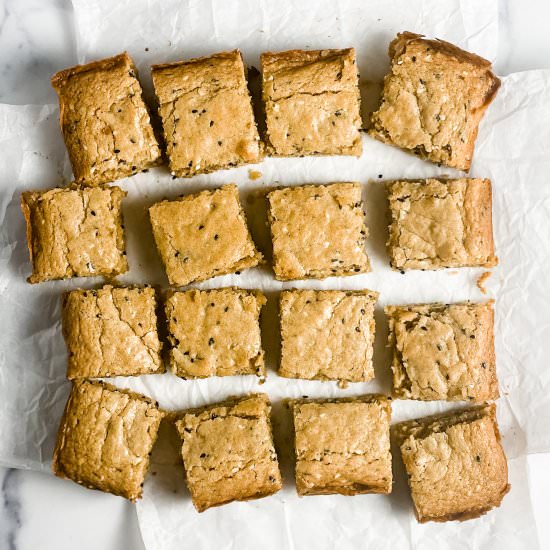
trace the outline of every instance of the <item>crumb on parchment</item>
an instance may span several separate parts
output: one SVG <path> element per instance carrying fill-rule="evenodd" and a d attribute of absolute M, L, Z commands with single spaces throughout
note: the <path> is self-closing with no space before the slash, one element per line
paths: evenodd
<path fill-rule="evenodd" d="M 257 180 L 261 178 L 263 174 L 259 171 L 255 170 L 248 170 L 248 178 L 253 181 Z"/>
<path fill-rule="evenodd" d="M 492 273 L 489 271 L 485 271 L 485 272 L 481 274 L 477 280 L 476 285 L 480 291 L 484 294 L 487 294 L 487 289 L 485 288 L 485 284 L 488 279 L 491 275 Z"/>

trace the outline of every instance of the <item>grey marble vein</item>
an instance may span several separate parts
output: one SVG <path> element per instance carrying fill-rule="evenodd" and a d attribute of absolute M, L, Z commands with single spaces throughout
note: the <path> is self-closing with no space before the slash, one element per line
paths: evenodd
<path fill-rule="evenodd" d="M 0 522 L 0 548 L 8 550 L 16 550 L 18 533 L 21 527 L 21 503 L 19 499 L 19 490 L 20 480 L 19 471 L 14 469 L 0 469 L 1 495 Z"/>

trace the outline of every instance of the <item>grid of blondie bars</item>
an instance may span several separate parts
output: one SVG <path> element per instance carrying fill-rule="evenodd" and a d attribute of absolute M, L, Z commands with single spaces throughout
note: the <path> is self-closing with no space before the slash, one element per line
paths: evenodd
<path fill-rule="evenodd" d="M 153 447 L 162 419 L 178 428 L 187 486 L 196 510 L 273 495 L 283 487 L 271 418 L 271 402 L 266 394 L 254 393 L 187 410 L 167 413 L 149 398 L 105 383 L 102 378 L 164 373 L 167 368 L 182 379 L 253 375 L 266 380 L 260 313 L 267 300 L 260 290 L 229 287 L 210 289 L 182 288 L 190 284 L 260 266 L 264 257 L 253 240 L 236 184 L 228 185 L 153 203 L 148 210 L 153 237 L 171 289 L 165 294 L 148 286 L 121 285 L 110 279 L 127 271 L 121 188 L 107 184 L 162 163 L 163 148 L 174 179 L 260 162 L 265 156 L 362 155 L 359 77 L 354 48 L 268 52 L 261 55 L 265 133 L 258 132 L 242 54 L 237 50 L 151 67 L 163 137 L 158 141 L 133 61 L 127 53 L 58 72 L 51 80 L 59 98 L 61 127 L 75 178 L 68 187 L 22 193 L 21 201 L 32 268 L 29 283 L 101 275 L 109 283 L 98 289 L 73 289 L 62 296 L 62 330 L 68 352 L 67 377 L 73 385 L 60 425 L 52 465 L 55 475 L 135 501 L 140 498 Z M 287 401 L 293 417 L 296 491 L 300 495 L 391 493 L 393 483 L 390 433 L 398 445 L 408 477 L 416 515 L 420 522 L 471 519 L 497 508 L 510 486 L 493 403 L 499 396 L 494 345 L 494 310 L 492 300 L 481 303 L 387 305 L 393 399 L 461 401 L 475 405 L 460 411 L 403 422 L 391 428 L 391 397 L 376 394 L 325 399 L 306 398 Z M 369 135 L 435 163 L 467 171 L 471 165 L 478 125 L 501 84 L 488 61 L 448 43 L 405 31 L 390 44 L 391 69 L 385 79 L 379 108 L 371 115 Z M 491 180 L 465 177 L 452 179 L 398 180 L 386 183 L 391 221 L 387 246 L 391 268 L 401 271 L 467 267 L 493 267 L 497 262 L 493 238 Z M 274 277 L 280 281 L 359 275 L 370 272 L 362 184 L 344 182 L 275 188 L 266 194 Z M 280 294 L 281 354 L 278 375 L 285 378 L 360 383 L 374 379 L 375 317 L 378 292 L 367 290 L 284 288 Z"/>

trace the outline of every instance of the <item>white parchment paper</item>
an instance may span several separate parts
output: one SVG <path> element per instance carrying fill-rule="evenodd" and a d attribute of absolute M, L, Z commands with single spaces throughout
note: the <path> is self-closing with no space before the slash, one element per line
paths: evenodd
<path fill-rule="evenodd" d="M 384 180 L 458 174 L 422 161 L 364 136 L 362 158 L 268 159 L 254 168 L 263 174 L 258 181 L 249 180 L 249 166 L 186 180 L 172 180 L 164 167 L 119 182 L 130 193 L 124 204 L 130 271 L 121 281 L 167 285 L 148 226 L 147 207 L 160 199 L 237 181 L 257 246 L 270 252 L 262 192 L 273 186 L 352 180 L 362 182 L 370 234 L 367 245 L 374 272 L 353 277 L 283 284 L 275 281 L 268 266 L 203 282 L 202 288 L 234 285 L 262 289 L 268 298 L 262 322 L 269 376 L 263 387 L 251 376 L 183 382 L 169 374 L 117 379 L 116 384 L 156 397 L 163 407 L 173 410 L 200 405 L 250 391 L 267 391 L 274 403 L 274 426 L 286 488 L 274 497 L 247 503 L 236 503 L 198 515 L 193 509 L 184 482 L 176 444 L 168 430 L 163 430 L 138 513 L 145 545 L 150 549 L 201 548 L 362 548 L 366 547 L 437 548 L 537 548 L 525 453 L 549 451 L 550 373 L 544 362 L 550 351 L 549 294 L 545 285 L 550 266 L 550 185 L 545 181 L 550 165 L 550 72 L 530 72 L 505 77 L 502 89 L 482 124 L 471 175 L 493 178 L 495 235 L 500 263 L 489 280 L 490 296 L 497 298 L 497 360 L 502 395 L 497 406 L 513 487 L 500 509 L 479 520 L 463 524 L 418 526 L 413 519 L 405 482 L 396 459 L 396 485 L 392 496 L 365 495 L 354 497 L 327 496 L 298 499 L 293 485 L 289 419 L 280 402 L 284 397 L 346 395 L 389 390 L 389 354 L 385 346 L 387 331 L 382 306 L 392 303 L 485 299 L 474 283 L 483 270 L 468 269 L 400 274 L 390 270 L 384 244 L 387 237 Z M 249 63 L 256 64 L 260 51 L 299 47 L 357 47 L 365 105 L 370 105 L 371 81 L 378 81 L 388 67 L 387 45 L 396 32 L 407 29 L 445 38 L 494 60 L 496 52 L 497 2 L 419 0 L 413 5 L 405 0 L 363 2 L 356 0 L 206 2 L 169 0 L 163 2 L 74 0 L 79 57 L 83 61 L 127 50 L 134 56 L 147 86 L 149 64 L 239 47 Z M 58 126 L 56 106 L 0 106 L 0 366 L 0 463 L 25 468 L 48 468 L 58 422 L 68 389 L 65 379 L 66 353 L 60 330 L 60 293 L 67 289 L 101 284 L 99 278 L 28 285 L 24 280 L 30 271 L 19 199 L 21 190 L 52 187 L 68 180 L 70 174 Z M 370 288 L 382 293 L 376 317 L 375 381 L 342 389 L 331 383 L 279 379 L 275 373 L 279 343 L 277 316 L 277 291 L 294 286 L 306 288 Z M 446 404 L 394 402 L 394 419 L 410 418 L 446 409 Z"/>

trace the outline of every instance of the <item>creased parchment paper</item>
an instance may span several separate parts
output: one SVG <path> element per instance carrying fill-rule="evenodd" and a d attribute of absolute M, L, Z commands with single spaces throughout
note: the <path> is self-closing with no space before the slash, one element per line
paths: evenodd
<path fill-rule="evenodd" d="M 118 385 L 151 395 L 170 411 L 200 405 L 251 391 L 267 391 L 274 403 L 274 424 L 286 489 L 271 498 L 247 503 L 236 503 L 197 515 L 184 486 L 176 441 L 167 426 L 163 430 L 138 512 L 144 542 L 149 549 L 344 548 L 538 548 L 530 499 L 525 453 L 549 451 L 550 375 L 544 361 L 550 349 L 546 274 L 549 268 L 550 187 L 545 180 L 550 168 L 550 72 L 531 72 L 509 76 L 482 124 L 472 175 L 493 178 L 495 233 L 501 263 L 488 282 L 489 296 L 497 299 L 497 361 L 503 397 L 499 400 L 499 415 L 513 488 L 500 509 L 479 520 L 463 524 L 416 525 L 398 459 L 393 495 L 327 496 L 298 499 L 293 485 L 289 418 L 280 401 L 285 397 L 347 395 L 389 390 L 389 354 L 385 346 L 387 331 L 382 306 L 392 303 L 485 299 L 474 284 L 483 270 L 471 269 L 401 274 L 390 271 L 384 244 L 387 237 L 384 179 L 458 174 L 432 165 L 365 137 L 362 158 L 267 159 L 264 163 L 186 180 L 172 180 L 165 167 L 119 182 L 130 193 L 124 204 L 130 271 L 121 282 L 167 285 L 149 230 L 146 208 L 157 200 L 237 181 L 256 244 L 270 254 L 263 193 L 273 186 L 353 180 L 363 183 L 369 235 L 367 246 L 374 270 L 368 275 L 284 284 L 275 281 L 268 266 L 214 279 L 200 285 L 204 288 L 234 285 L 262 289 L 269 299 L 261 322 L 270 377 L 261 387 L 253 377 L 182 381 L 169 374 L 115 380 Z M 496 52 L 496 2 L 440 1 L 343 2 L 163 2 L 74 0 L 80 60 L 88 60 L 128 49 L 135 58 L 147 84 L 149 64 L 239 47 L 249 63 L 255 64 L 261 50 L 295 47 L 336 47 L 353 45 L 357 48 L 365 105 L 370 105 L 370 81 L 377 81 L 388 67 L 387 44 L 397 31 L 406 29 L 439 36 L 493 59 Z M 0 206 L 0 463 L 19 467 L 47 469 L 68 384 L 64 381 L 66 354 L 60 330 L 60 293 L 67 289 L 101 284 L 98 279 L 28 285 L 24 279 L 30 272 L 19 200 L 21 190 L 51 187 L 71 178 L 57 122 L 56 106 L 0 106 L 1 179 Z M 281 379 L 274 374 L 279 344 L 277 313 L 278 290 L 294 286 L 305 288 L 369 288 L 380 292 L 375 355 L 376 381 L 339 390 L 335 384 Z M 443 403 L 394 402 L 394 419 L 411 418 L 450 408 Z M 248 177 L 249 167 L 260 171 L 263 177 L 253 182 Z"/>

